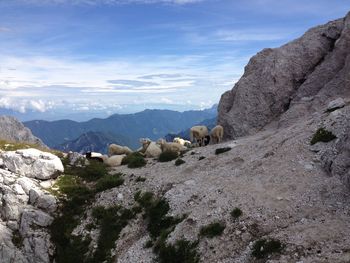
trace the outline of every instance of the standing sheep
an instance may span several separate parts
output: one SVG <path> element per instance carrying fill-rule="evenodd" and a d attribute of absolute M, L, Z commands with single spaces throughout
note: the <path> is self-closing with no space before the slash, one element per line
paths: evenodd
<path fill-rule="evenodd" d="M 224 130 L 222 126 L 220 125 L 215 126 L 211 131 L 210 134 L 211 141 L 214 143 L 216 142 L 219 143 L 221 142 L 224 134 Z"/>
<path fill-rule="evenodd" d="M 108 148 L 108 156 L 119 155 L 125 154 L 127 155 L 132 153 L 132 151 L 129 147 L 125 146 L 121 146 L 116 144 L 110 144 Z"/>
<path fill-rule="evenodd" d="M 193 126 L 190 130 L 190 139 L 192 143 L 195 139 L 195 142 L 199 144 L 199 146 L 202 146 L 203 144 L 207 145 L 209 143 L 208 132 L 208 128 L 205 126 Z"/>

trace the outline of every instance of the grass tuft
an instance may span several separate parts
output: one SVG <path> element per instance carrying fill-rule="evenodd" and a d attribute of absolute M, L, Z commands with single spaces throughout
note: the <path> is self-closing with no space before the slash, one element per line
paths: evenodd
<path fill-rule="evenodd" d="M 170 151 L 166 151 L 161 153 L 158 159 L 159 162 L 168 162 L 173 160 L 177 158 L 178 158 L 178 154 L 175 152 Z"/>
<path fill-rule="evenodd" d="M 282 251 L 283 247 L 283 246 L 279 240 L 273 239 L 268 240 L 266 239 L 260 239 L 255 242 L 253 246 L 252 253 L 253 256 L 259 259 L 265 258 L 274 253 L 279 253 Z"/>
<path fill-rule="evenodd" d="M 225 228 L 226 227 L 224 223 L 220 222 L 215 222 L 203 227 L 200 230 L 200 236 L 209 237 L 207 238 L 212 238 L 216 236 L 220 236 L 223 232 Z"/>
<path fill-rule="evenodd" d="M 313 137 L 310 142 L 311 145 L 313 145 L 317 143 L 318 142 L 327 142 L 332 141 L 332 140 L 337 138 L 332 132 L 328 131 L 323 128 L 319 128 L 313 136 Z"/>
<path fill-rule="evenodd" d="M 122 165 L 127 165 L 129 169 L 130 168 L 139 168 L 145 166 L 147 162 L 143 156 L 138 152 L 134 152 L 124 157 L 122 161 Z"/>
<path fill-rule="evenodd" d="M 241 216 L 242 216 L 243 213 L 241 209 L 237 207 L 233 209 L 230 213 L 230 215 L 233 217 L 231 218 L 237 219 Z"/>
<path fill-rule="evenodd" d="M 185 163 L 186 162 L 182 159 L 179 158 L 175 161 L 175 165 L 178 166 L 179 166 Z"/>
<path fill-rule="evenodd" d="M 100 192 L 122 185 L 124 182 L 124 180 L 121 173 L 120 173 L 113 175 L 109 175 L 109 174 L 104 176 L 97 181 L 96 184 L 95 189 L 96 187 L 96 192 Z"/>

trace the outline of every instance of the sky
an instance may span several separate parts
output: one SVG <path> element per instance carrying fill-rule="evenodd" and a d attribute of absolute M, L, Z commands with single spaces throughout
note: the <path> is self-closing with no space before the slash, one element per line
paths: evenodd
<path fill-rule="evenodd" d="M 105 117 L 111 114 L 136 112 L 148 108 L 162 108 L 178 110 L 200 109 L 207 108 L 218 102 L 222 93 L 230 89 L 243 73 L 250 57 L 266 47 L 277 47 L 300 36 L 309 28 L 345 16 L 350 9 L 350 2 L 345 0 L 153 0 L 0 0 L 0 111 L 18 115 L 20 119 L 27 120 L 32 118 L 51 119 L 67 118 L 74 119 L 86 119 L 94 117 Z"/>

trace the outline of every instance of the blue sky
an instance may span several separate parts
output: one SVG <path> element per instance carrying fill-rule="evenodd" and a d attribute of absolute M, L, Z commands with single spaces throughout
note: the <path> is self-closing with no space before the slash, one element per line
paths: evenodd
<path fill-rule="evenodd" d="M 266 47 L 277 47 L 301 35 L 309 28 L 344 16 L 350 9 L 349 0 L 310 0 L 306 1 L 292 0 L 111 0 L 0 0 L 0 107 L 22 113 L 23 116 L 38 113 L 42 118 L 53 119 L 63 116 L 73 118 L 81 113 L 90 116 L 106 116 L 113 113 L 135 112 L 147 108 L 167 108 L 180 110 L 206 108 L 218 102 L 221 94 L 232 87 L 242 74 L 245 66 L 251 56 Z"/>

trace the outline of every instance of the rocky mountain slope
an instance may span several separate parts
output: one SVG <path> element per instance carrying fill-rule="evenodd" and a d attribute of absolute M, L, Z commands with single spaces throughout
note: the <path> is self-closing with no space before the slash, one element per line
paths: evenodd
<path fill-rule="evenodd" d="M 36 121 L 24 122 L 25 126 L 31 129 L 33 133 L 44 141 L 48 146 L 53 147 L 78 138 L 81 135 L 90 131 L 107 133 L 108 134 L 114 134 L 114 140 L 123 142 L 128 146 L 134 149 L 139 148 L 139 138 L 147 137 L 153 140 L 160 138 L 169 133 L 176 133 L 188 128 L 201 121 L 215 117 L 217 115 L 216 108 L 216 104 L 212 108 L 201 111 L 190 111 L 180 112 L 168 110 L 147 110 L 133 114 L 115 114 L 105 119 L 95 119 L 85 122 L 78 122 L 67 120 L 54 121 L 50 122 L 46 121 Z"/>
<path fill-rule="evenodd" d="M 223 124 L 228 137 L 238 137 L 219 144 L 192 149 L 182 155 L 180 160 L 164 162 L 149 158 L 143 168 L 114 167 L 108 173 L 100 163 L 81 167 L 87 162 L 78 160 L 76 167 L 66 160 L 66 175 L 60 175 L 56 186 L 64 195 L 60 197 L 59 210 L 52 213 L 42 201 L 31 202 L 31 196 L 20 183 L 21 178 L 28 175 L 28 165 L 34 165 L 34 161 L 28 161 L 24 152 L 5 152 L 1 154 L 0 185 L 1 214 L 0 226 L 2 230 L 0 252 L 0 262 L 49 262 L 53 260 L 58 263 L 82 262 L 151 263 L 194 263 L 198 262 L 235 263 L 350 263 L 350 136 L 350 105 L 347 51 L 349 16 L 310 30 L 302 38 L 275 50 L 264 51 L 251 60 L 245 74 L 232 91 L 224 94 L 219 107 L 219 122 Z M 50 220 L 41 220 L 36 214 L 28 224 L 25 207 L 42 210 Z M 285 84 L 281 86 L 265 85 L 263 75 L 268 83 L 271 76 Z M 41 173 L 30 174 L 29 180 L 40 180 Z M 275 67 L 268 64 L 273 53 L 277 63 Z M 304 83 L 299 85 L 292 84 L 291 77 Z M 318 60 L 322 61 L 314 69 L 311 64 Z M 12 211 L 16 211 L 14 219 L 8 216 Z M 46 173 L 49 179 L 58 173 Z M 52 199 L 43 189 L 43 197 Z M 41 154 L 31 154 L 47 161 Z M 337 39 L 333 46 L 328 38 Z M 36 188 L 44 182 L 36 181 Z M 259 60 L 264 53 L 265 62 Z M 332 57 L 332 63 L 324 64 Z M 20 164 L 26 168 L 17 170 Z M 336 57 L 338 51 L 343 57 Z M 255 64 L 254 60 L 258 60 L 262 63 Z M 259 82 L 254 82 L 256 78 L 261 78 Z M 300 52 L 305 58 L 298 57 Z"/>
<path fill-rule="evenodd" d="M 339 96 L 350 97 L 350 13 L 344 18 L 336 20 L 309 30 L 301 37 L 279 48 L 263 50 L 250 59 L 243 76 L 236 84 L 233 89 L 223 94 L 218 107 L 219 113 L 218 122 L 225 127 L 226 138 L 233 138 L 253 134 L 272 122 L 278 120 L 280 125 L 289 124 L 299 120 L 301 116 L 308 115 L 321 110 L 333 99 Z"/>
<path fill-rule="evenodd" d="M 37 144 L 43 146 L 45 146 L 44 145 L 41 140 L 36 137 L 32 134 L 31 130 L 27 128 L 20 122 L 15 118 L 10 116 L 0 116 L 0 140 L 3 140 L 15 142 L 25 142 L 33 144 Z"/>

